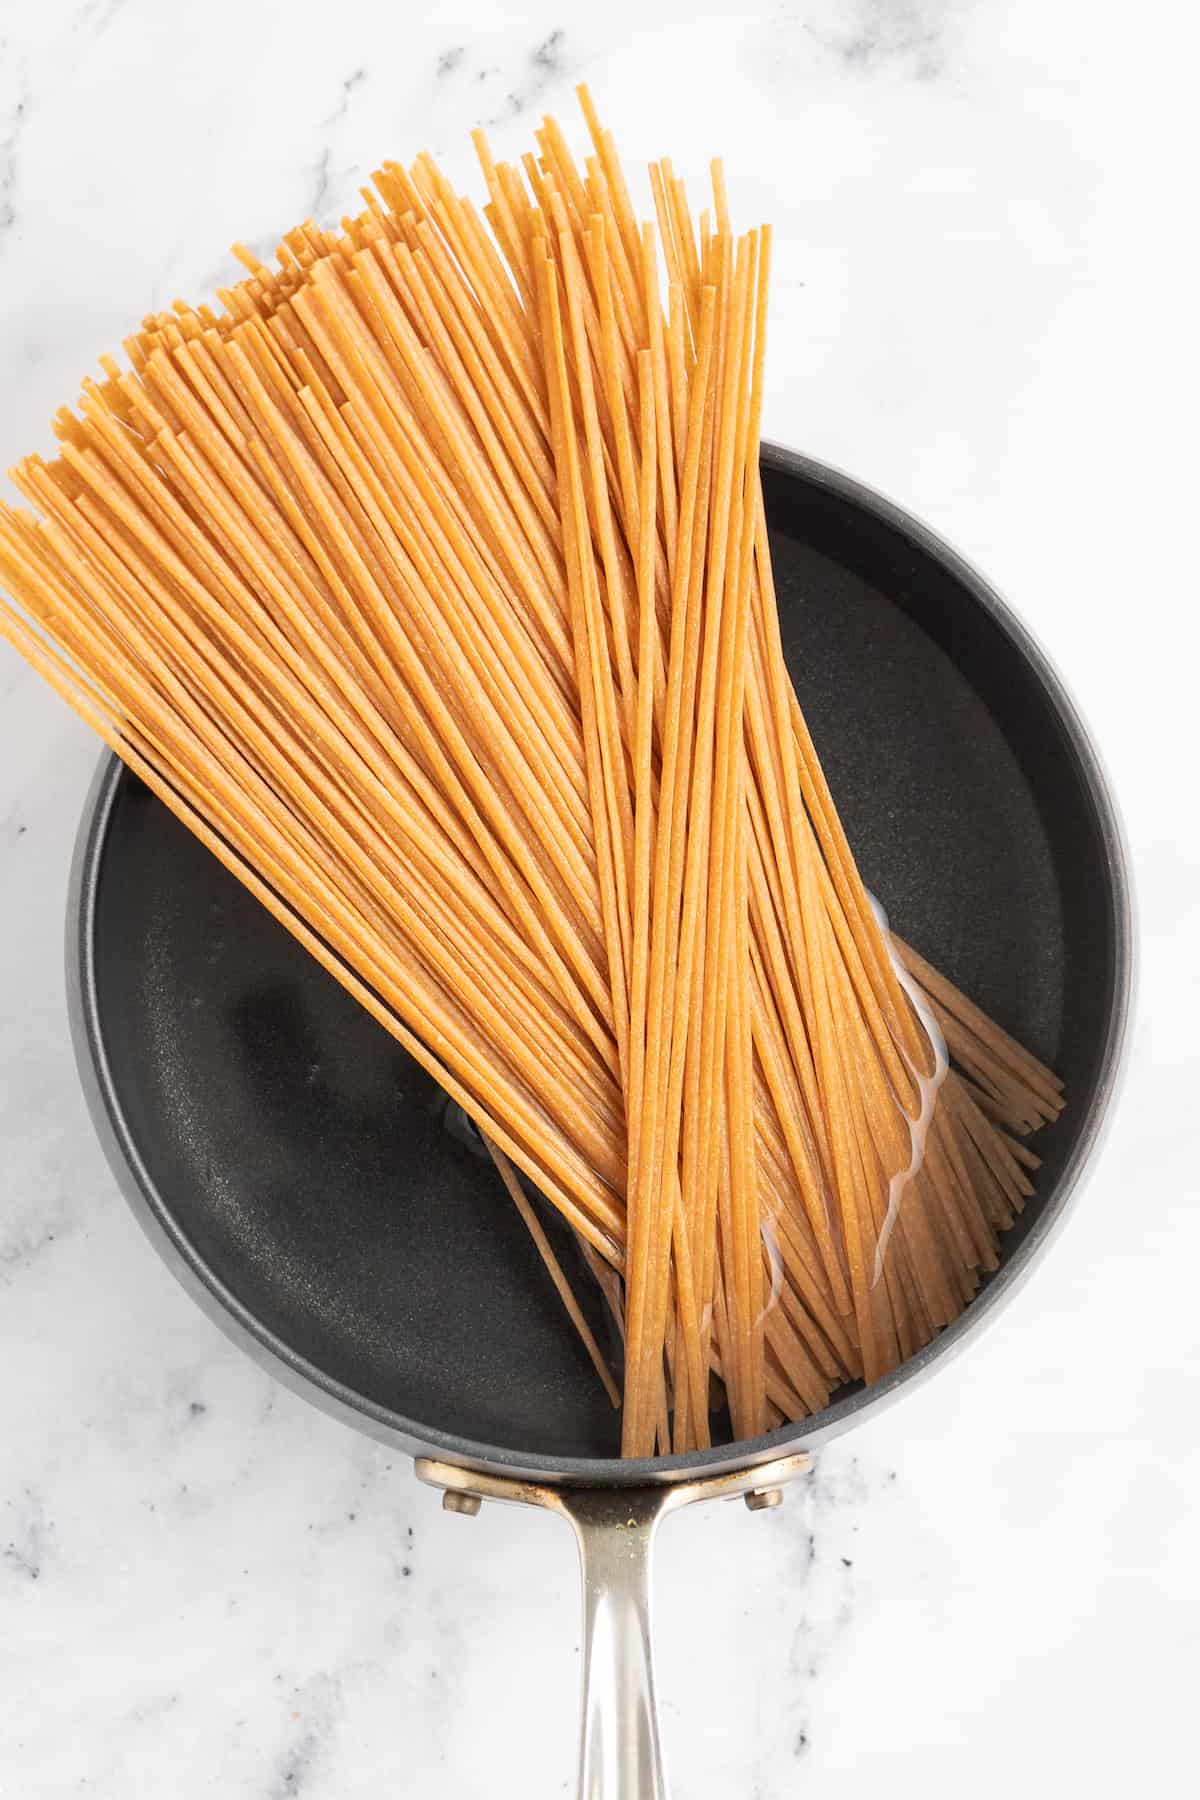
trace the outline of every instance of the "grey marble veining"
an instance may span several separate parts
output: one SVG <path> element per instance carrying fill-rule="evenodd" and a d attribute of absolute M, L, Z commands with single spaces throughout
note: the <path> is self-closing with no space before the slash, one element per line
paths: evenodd
<path fill-rule="evenodd" d="M 333 161 L 335 148 L 344 135 L 356 93 L 369 78 L 366 67 L 356 67 L 341 81 L 338 101 L 321 126 L 322 144 L 317 161 L 314 193 L 309 209 L 310 216 L 318 221 L 323 219 L 330 192 Z"/>
<path fill-rule="evenodd" d="M 0 107 L 0 234 L 9 232 L 16 222 L 19 169 L 19 151 L 29 105 L 28 86 L 18 71 L 15 77 L 10 72 L 4 84 L 8 91 Z M 0 49 L 1 56 L 8 46 L 2 45 Z"/>
<path fill-rule="evenodd" d="M 485 123 L 500 154 L 518 154 L 547 107 L 574 131 L 571 85 L 586 77 L 632 168 L 666 150 L 698 190 L 710 154 L 723 154 L 738 216 L 776 224 L 766 432 L 850 469 L 927 517 L 998 580 L 1064 669 L 1101 741 L 1128 821 L 1144 919 L 1141 1011 L 1124 1105 L 1077 1217 L 1033 1283 L 978 1346 L 891 1413 L 828 1450 L 777 1513 L 698 1508 L 663 1527 L 657 1582 L 664 1726 L 677 1800 L 799 1796 L 1006 1800 L 1015 1792 L 1185 1793 L 1197 1666 L 1194 1395 L 1200 1328 L 1190 1283 L 1198 1251 L 1194 919 L 1200 860 L 1188 805 L 1197 640 L 1190 423 L 1198 386 L 1188 257 L 1195 17 L 1160 0 L 1132 15 L 1049 0 L 787 0 L 549 10 L 531 0 L 399 9 L 226 0 L 187 10 L 143 0 L 9 1 L 0 20 L 0 460 L 49 446 L 50 414 L 141 313 L 235 276 L 225 244 L 240 237 L 260 254 L 305 213 L 335 221 L 382 159 L 429 149 L 478 194 L 467 133 Z M 0 659 L 0 1794 L 26 1800 L 375 1800 L 383 1793 L 555 1796 L 572 1791 L 579 1636 L 574 1549 L 560 1523 L 513 1508 L 450 1518 L 401 1459 L 314 1412 L 231 1349 L 159 1265 L 118 1196 L 91 1131 L 72 1067 L 62 987 L 62 916 L 71 843 L 96 752 L 86 734 L 6 652 Z"/>

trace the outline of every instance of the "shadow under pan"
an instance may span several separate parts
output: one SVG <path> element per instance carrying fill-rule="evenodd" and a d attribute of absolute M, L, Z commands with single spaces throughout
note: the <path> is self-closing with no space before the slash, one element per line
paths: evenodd
<path fill-rule="evenodd" d="M 91 983 L 106 1105 L 137 1155 L 139 1187 L 202 1281 L 231 1293 L 254 1318 L 259 1336 L 422 1437 L 429 1430 L 531 1457 L 607 1458 L 618 1450 L 618 1425 L 511 1202 L 434 1085 L 132 776 L 115 773 L 102 799 L 82 928 L 90 933 Z M 1038 1194 L 1003 1247 L 1009 1259 L 1036 1223 L 1077 1145 L 1105 1075 L 1122 927 L 1113 887 L 1111 842 L 1077 740 L 1036 654 L 970 571 L 905 516 L 816 464 L 765 451 L 764 477 L 784 638 L 791 673 L 863 875 L 901 933 L 1066 1079 L 1070 1105 L 1041 1138 Z"/>

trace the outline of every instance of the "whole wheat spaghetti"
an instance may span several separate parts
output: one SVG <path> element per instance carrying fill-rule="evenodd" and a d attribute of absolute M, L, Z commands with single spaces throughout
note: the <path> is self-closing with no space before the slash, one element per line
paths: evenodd
<path fill-rule="evenodd" d="M 478 1128 L 601 1378 L 622 1404 L 622 1450 L 632 1456 L 708 1445 L 721 1406 L 738 1438 L 819 1410 L 845 1381 L 877 1379 L 925 1344 L 966 1305 L 1027 1195 L 1037 1160 L 1023 1140 L 1062 1109 L 1062 1084 L 886 927 L 859 876 L 783 661 L 758 466 L 770 258 L 770 230 L 734 231 L 720 164 L 699 221 L 669 161 L 650 169 L 654 223 L 639 222 L 611 137 L 580 90 L 592 150 L 579 165 L 551 119 L 520 166 L 497 162 L 476 134 L 487 200 L 480 214 L 427 156 L 379 170 L 357 216 L 288 233 L 271 268 L 239 248 L 246 275 L 219 302 L 151 316 L 55 423 L 61 454 L 13 472 L 30 510 L 0 507 L 0 631 L 173 811 L 463 1107 Z M 521 1178 L 575 1231 L 625 1344 L 621 1396 Z"/>

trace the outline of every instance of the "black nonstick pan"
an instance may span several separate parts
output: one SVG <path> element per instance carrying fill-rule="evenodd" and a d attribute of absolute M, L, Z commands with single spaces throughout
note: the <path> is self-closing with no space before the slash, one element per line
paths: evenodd
<path fill-rule="evenodd" d="M 96 1122 L 124 1188 L 153 1240 L 206 1308 L 259 1360 L 314 1400 L 409 1453 L 459 1512 L 489 1497 L 545 1504 L 572 1520 L 584 1554 L 586 1649 L 582 1792 L 595 1800 L 665 1795 L 651 1689 L 647 1588 L 650 1544 L 661 1513 L 706 1495 L 743 1492 L 754 1505 L 772 1504 L 812 1448 L 886 1402 L 976 1333 L 1044 1249 L 1095 1146 L 1118 1065 L 1130 985 L 1129 889 L 1119 831 L 1095 754 L 1057 675 L 992 589 L 923 526 L 848 478 L 803 458 L 767 448 L 762 464 L 788 664 L 864 876 L 898 931 L 1065 1078 L 1069 1106 L 1039 1141 L 1038 1193 L 1003 1244 L 1003 1263 L 956 1325 L 882 1384 L 843 1390 L 822 1415 L 759 1440 L 648 1463 L 618 1460 L 618 1424 L 521 1223 L 462 1117 L 397 1047 L 131 775 L 106 756 L 87 806 L 77 853 L 67 951 L 78 1059 Z"/>

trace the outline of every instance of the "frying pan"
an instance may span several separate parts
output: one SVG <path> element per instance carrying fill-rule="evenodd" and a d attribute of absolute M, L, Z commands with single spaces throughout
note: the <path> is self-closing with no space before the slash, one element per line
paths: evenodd
<path fill-rule="evenodd" d="M 650 1461 L 620 1461 L 617 1423 L 529 1240 L 464 1119 L 392 1041 L 117 761 L 105 755 L 84 815 L 72 883 L 67 957 L 76 1053 L 93 1116 L 121 1184 L 153 1242 L 210 1314 L 251 1354 L 313 1401 L 410 1455 L 453 1511 L 476 1512 L 484 1497 L 540 1505 L 567 1517 L 579 1539 L 586 1597 L 581 1792 L 591 1800 L 655 1800 L 666 1793 L 655 1718 L 649 1628 L 649 1554 L 660 1517 L 698 1498 L 743 1493 L 755 1507 L 774 1504 L 814 1447 L 871 1414 L 959 1349 L 998 1310 L 1048 1244 L 1096 1142 L 1114 1087 L 1131 987 L 1130 888 L 1114 806 L 1082 723 L 1047 659 L 989 586 L 926 527 L 846 476 L 799 456 L 765 447 L 762 466 L 787 661 L 866 882 L 885 904 L 893 926 L 1066 1079 L 1067 1110 L 1039 1139 L 1038 1192 L 1002 1245 L 1003 1262 L 959 1320 L 884 1382 L 841 1390 L 822 1414 L 754 1441 Z"/>

